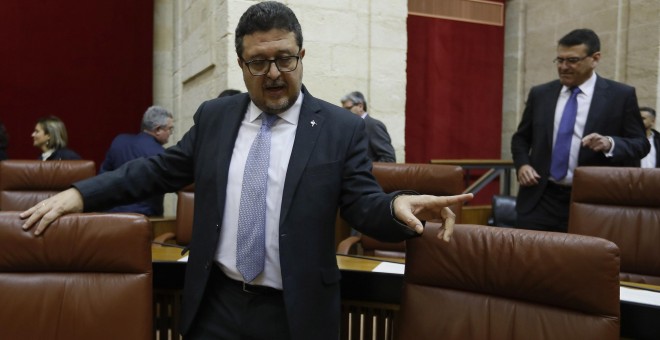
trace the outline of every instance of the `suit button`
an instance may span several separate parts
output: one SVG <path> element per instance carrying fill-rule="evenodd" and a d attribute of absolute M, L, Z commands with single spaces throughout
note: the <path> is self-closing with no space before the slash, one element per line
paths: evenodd
<path fill-rule="evenodd" d="M 211 267 L 211 261 L 207 261 L 205 264 L 205 270 L 209 270 Z"/>
<path fill-rule="evenodd" d="M 220 231 L 220 226 L 218 225 L 216 225 L 216 232 L 219 233 Z"/>

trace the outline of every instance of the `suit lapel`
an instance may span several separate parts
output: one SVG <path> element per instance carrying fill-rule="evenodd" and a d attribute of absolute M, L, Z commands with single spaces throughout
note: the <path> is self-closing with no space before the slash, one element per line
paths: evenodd
<path fill-rule="evenodd" d="M 601 77 L 597 77 L 594 90 L 593 96 L 585 125 L 583 136 L 585 136 L 597 130 L 597 123 L 605 121 L 602 117 L 607 112 L 608 100 L 608 84 Z"/>
<path fill-rule="evenodd" d="M 296 189 L 307 164 L 311 154 L 316 146 L 316 142 L 324 125 L 324 117 L 320 114 L 321 108 L 316 99 L 309 94 L 303 86 L 304 98 L 302 104 L 293 147 L 287 171 L 283 192 L 282 204 L 280 218 L 280 228 L 285 219 L 291 206 Z"/>
<path fill-rule="evenodd" d="M 561 83 L 559 81 L 555 81 L 550 86 L 546 96 L 543 99 L 545 102 L 541 104 L 542 109 L 543 107 L 544 112 L 542 116 L 544 129 L 546 136 L 546 142 L 549 147 L 549 151 L 551 151 L 553 147 L 553 142 L 554 122 L 557 103 L 558 98 L 560 94 L 562 87 Z"/>

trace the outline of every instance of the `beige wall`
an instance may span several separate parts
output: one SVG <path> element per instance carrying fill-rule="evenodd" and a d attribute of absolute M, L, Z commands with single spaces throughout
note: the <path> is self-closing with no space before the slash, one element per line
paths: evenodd
<path fill-rule="evenodd" d="M 404 141 L 407 35 L 406 30 L 407 0 L 291 0 L 283 2 L 292 8 L 302 25 L 305 51 L 303 83 L 315 97 L 338 104 L 339 98 L 350 91 L 358 90 L 366 94 L 371 116 L 383 121 L 388 127 L 399 163 L 404 160 Z M 216 97 L 220 91 L 230 87 L 245 91 L 234 47 L 234 31 L 240 17 L 247 8 L 258 1 L 236 0 L 155 0 L 154 59 L 154 102 L 173 110 L 176 118 L 173 142 L 179 140 L 192 124 L 192 116 L 203 101 Z M 166 215 L 174 215 L 176 201 L 169 195 L 166 199 Z"/>

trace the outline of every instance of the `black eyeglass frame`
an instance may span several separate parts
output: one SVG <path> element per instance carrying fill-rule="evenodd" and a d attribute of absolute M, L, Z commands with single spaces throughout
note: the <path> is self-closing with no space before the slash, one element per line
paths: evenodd
<path fill-rule="evenodd" d="M 553 59 L 553 63 L 557 65 L 563 64 L 565 62 L 569 65 L 574 65 L 583 60 L 589 57 L 591 57 L 594 55 L 586 55 L 588 56 L 580 57 L 573 57 L 565 58 L 557 57 Z"/>
<path fill-rule="evenodd" d="M 256 76 L 262 76 L 266 74 L 270 71 L 271 65 L 274 63 L 279 72 L 292 72 L 296 70 L 300 60 L 301 56 L 299 55 L 300 51 L 295 56 L 289 56 L 279 57 L 271 59 L 254 59 L 247 61 L 242 58 L 241 59 L 246 66 L 251 75 Z M 269 62 L 262 72 L 257 72 L 252 69 L 251 65 L 258 62 Z M 286 68 L 282 70 L 281 66 L 277 63 L 283 60 L 288 61 L 293 60 L 291 59 L 295 59 L 295 65 L 290 69 Z"/>

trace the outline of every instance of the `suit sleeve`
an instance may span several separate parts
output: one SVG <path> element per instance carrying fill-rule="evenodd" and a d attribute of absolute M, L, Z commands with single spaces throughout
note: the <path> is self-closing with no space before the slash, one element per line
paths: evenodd
<path fill-rule="evenodd" d="M 624 108 L 625 109 L 621 136 L 610 136 L 614 140 L 615 146 L 613 152 L 612 160 L 616 162 L 622 162 L 631 163 L 639 161 L 647 155 L 650 150 L 650 145 L 646 136 L 645 130 L 639 109 L 636 95 L 634 88 L 626 97 Z"/>
<path fill-rule="evenodd" d="M 340 201 L 341 215 L 350 225 L 359 231 L 382 241 L 395 242 L 418 236 L 413 230 L 401 224 L 394 218 L 390 209 L 391 200 L 400 192 L 385 194 L 380 187 L 371 173 L 371 163 L 367 156 L 367 136 L 363 121 L 360 119 L 360 124 L 356 124 L 352 134 L 352 138 L 344 165 L 342 177 L 342 193 Z"/>
<path fill-rule="evenodd" d="M 530 163 L 530 152 L 532 144 L 533 132 L 533 108 L 534 104 L 533 99 L 533 95 L 534 87 L 529 93 L 525 106 L 521 120 L 518 126 L 517 131 L 513 134 L 511 142 L 511 150 L 515 168 L 518 169 L 522 166 Z"/>
<path fill-rule="evenodd" d="M 83 198 L 85 212 L 105 210 L 120 204 L 126 204 L 143 200 L 154 195 L 160 195 L 177 190 L 193 182 L 194 178 L 194 170 L 193 159 L 198 123 L 203 104 L 193 118 L 194 124 L 177 144 L 167 149 L 163 153 L 146 158 L 139 158 L 126 163 L 114 171 L 109 171 L 88 179 L 74 183 L 74 187 L 80 192 Z"/>

